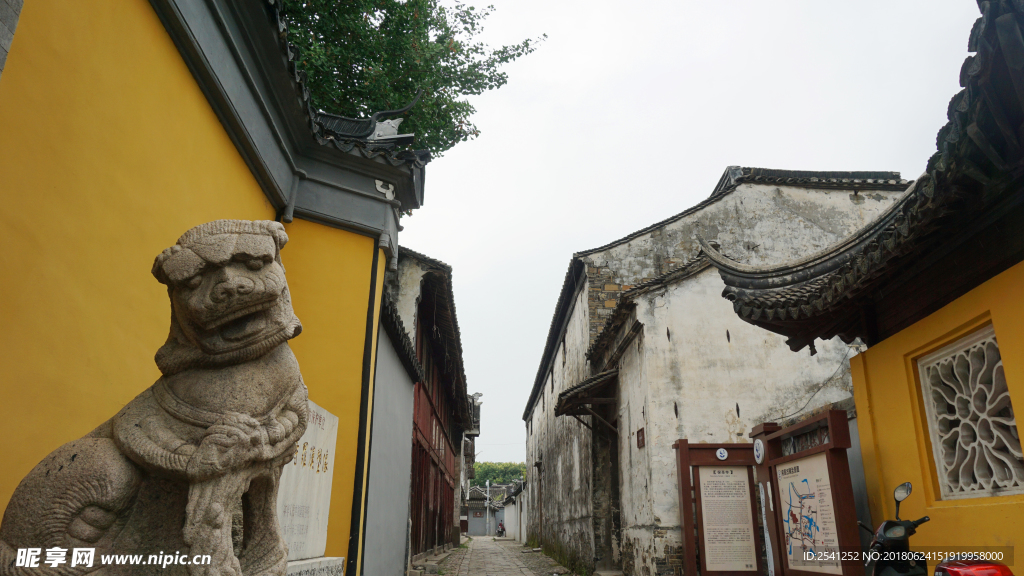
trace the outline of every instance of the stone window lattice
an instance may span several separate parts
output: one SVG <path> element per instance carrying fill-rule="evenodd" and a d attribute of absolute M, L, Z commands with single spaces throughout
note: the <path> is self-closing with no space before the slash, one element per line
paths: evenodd
<path fill-rule="evenodd" d="M 989 325 L 919 360 L 918 365 L 933 451 L 942 499 L 954 499 L 1024 493 L 1024 457 L 998 345 L 993 327 Z"/>

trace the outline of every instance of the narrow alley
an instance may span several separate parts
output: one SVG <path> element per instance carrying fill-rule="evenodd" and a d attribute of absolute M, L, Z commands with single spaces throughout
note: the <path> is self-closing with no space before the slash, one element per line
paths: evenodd
<path fill-rule="evenodd" d="M 477 537 L 467 542 L 468 548 L 460 548 L 453 551 L 439 566 L 441 573 L 451 576 L 550 576 L 554 574 L 570 574 L 571 572 L 543 553 L 535 552 L 510 539 L 494 539 L 490 537 Z"/>

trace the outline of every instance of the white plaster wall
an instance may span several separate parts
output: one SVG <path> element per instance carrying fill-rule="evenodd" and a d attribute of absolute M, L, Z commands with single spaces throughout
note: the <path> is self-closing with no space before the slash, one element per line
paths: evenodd
<path fill-rule="evenodd" d="M 518 502 L 514 502 L 504 506 L 504 519 L 506 531 L 506 537 L 514 538 L 518 530 Z"/>
<path fill-rule="evenodd" d="M 564 353 L 560 343 L 557 349 L 552 369 L 546 378 L 531 415 L 532 430 L 527 437 L 527 474 L 528 486 L 526 539 L 540 542 L 551 553 L 585 563 L 593 563 L 593 523 L 590 493 L 591 463 L 591 447 L 589 430 L 570 417 L 554 418 L 554 408 L 558 394 L 589 376 L 589 366 L 586 356 L 589 340 L 589 311 L 587 305 L 588 290 L 585 285 L 576 296 L 566 329 Z M 532 465 L 539 459 L 544 462 L 540 471 Z M 543 498 L 538 498 L 538 490 L 543 490 Z M 536 506 L 544 506 L 543 514 Z"/>
<path fill-rule="evenodd" d="M 399 261 L 399 267 L 397 275 L 398 292 L 395 304 L 400 318 L 412 342 L 416 343 L 416 336 L 414 332 L 424 270 L 416 260 L 410 257 L 402 257 L 400 252 Z"/>
<path fill-rule="evenodd" d="M 733 312 L 731 304 L 720 297 L 724 285 L 716 269 L 709 268 L 691 277 L 636 299 L 638 320 L 644 325 L 642 346 L 631 346 L 630 353 L 642 355 L 639 361 L 627 354 L 620 362 L 621 469 L 623 541 L 633 545 L 623 547 L 623 555 L 632 552 L 635 565 L 650 565 L 651 574 L 659 574 L 651 560 L 667 556 L 667 548 L 680 545 L 678 486 L 674 442 L 684 437 L 691 443 L 749 442 L 747 435 L 754 425 L 793 416 L 852 396 L 848 359 L 854 352 L 837 338 L 819 345 L 817 355 L 792 352 L 785 343 L 785 338 L 742 322 Z M 646 448 L 636 449 L 636 431 L 645 427 Z"/>
<path fill-rule="evenodd" d="M 627 574 L 658 574 L 672 571 L 664 563 L 672 547 L 679 545 L 679 522 L 673 441 L 684 436 L 692 442 L 744 442 L 752 425 L 797 411 L 814 391 L 839 368 L 837 380 L 816 393 L 806 410 L 849 396 L 849 374 L 843 358 L 848 349 L 838 341 L 822 344 L 816 357 L 791 352 L 783 338 L 741 322 L 721 293 L 724 286 L 715 270 L 709 269 L 696 276 L 638 299 L 637 316 L 645 328 L 620 361 L 618 409 L 619 437 L 620 559 Z M 697 234 L 718 242 L 727 255 L 742 262 L 759 265 L 796 261 L 833 245 L 877 218 L 904 193 L 887 191 L 818 190 L 786 186 L 741 184 L 733 192 L 698 212 L 626 242 L 582 258 L 598 273 L 602 287 L 610 277 L 617 287 L 598 289 L 595 297 L 604 300 L 618 298 L 618 292 L 682 265 L 698 254 Z M 561 347 L 529 418 L 527 446 L 529 517 L 526 540 L 538 537 L 541 523 L 538 506 L 543 506 L 544 543 L 562 545 L 583 534 L 593 541 L 593 524 L 580 522 L 591 511 L 591 433 L 570 417 L 554 418 L 553 405 L 558 393 L 591 375 L 584 355 L 590 344 L 590 321 L 601 325 L 611 310 L 599 306 L 591 320 L 588 308 L 589 283 L 599 279 L 588 279 L 588 286 L 578 295 L 565 333 L 566 353 L 564 366 Z M 645 427 L 646 448 L 636 448 L 636 430 Z M 543 478 L 532 464 L 543 454 Z M 543 502 L 538 502 L 539 482 L 543 482 Z"/>
<path fill-rule="evenodd" d="M 714 268 L 637 299 L 637 318 L 644 326 L 643 333 L 620 360 L 619 387 L 620 450 L 621 562 L 627 574 L 659 574 L 668 570 L 663 561 L 680 542 L 677 481 L 673 443 L 681 437 L 693 442 L 747 442 L 746 435 L 755 424 L 794 415 L 851 396 L 846 346 L 837 339 L 819 346 L 817 356 L 789 351 L 784 338 L 742 322 L 721 295 L 724 285 Z M 855 194 L 847 191 L 741 184 L 734 192 L 700 211 L 625 243 L 587 257 L 588 265 L 607 268 L 618 283 L 629 286 L 654 278 L 691 260 L 698 252 L 696 233 L 717 241 L 728 256 L 756 266 L 795 261 L 831 246 L 877 218 L 901 196 L 902 192 L 871 192 Z M 646 448 L 636 448 L 636 431 L 645 428 Z"/>
<path fill-rule="evenodd" d="M 406 371 L 396 348 L 385 329 L 378 331 L 377 356 L 376 360 L 372 428 L 372 441 L 369 462 L 369 473 L 363 565 L 365 574 L 401 574 L 406 567 L 406 554 L 408 549 L 409 497 L 411 486 L 414 383 Z"/>
<path fill-rule="evenodd" d="M 646 436 L 650 420 L 646 367 L 643 361 L 645 353 L 645 336 L 642 332 L 629 345 L 619 362 L 619 384 L 617 393 L 619 442 L 619 486 L 621 534 L 618 551 L 624 572 L 628 574 L 655 574 L 653 560 L 657 553 L 654 529 L 661 521 L 655 515 L 651 493 L 656 484 L 650 456 L 652 452 L 646 443 L 644 448 L 637 447 L 637 431 L 644 427 Z"/>
<path fill-rule="evenodd" d="M 632 285 L 657 276 L 695 256 L 699 247 L 694 236 L 699 233 L 709 240 L 717 240 L 726 254 L 742 262 L 757 265 L 792 261 L 829 247 L 870 222 L 892 205 L 904 192 L 870 191 L 854 195 L 850 190 L 817 190 L 795 187 L 754 184 L 741 184 L 731 193 L 701 210 L 630 241 L 588 256 L 593 266 L 611 266 L 615 279 L 621 284 Z"/>

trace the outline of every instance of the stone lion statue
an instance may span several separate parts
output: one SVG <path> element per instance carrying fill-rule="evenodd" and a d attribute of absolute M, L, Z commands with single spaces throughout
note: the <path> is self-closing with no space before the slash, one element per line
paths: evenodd
<path fill-rule="evenodd" d="M 0 523 L 0 576 L 19 574 L 188 574 L 192 576 L 284 575 L 288 553 L 276 515 L 277 489 L 283 465 L 290 461 L 307 422 L 307 391 L 288 341 L 302 331 L 293 309 L 279 252 L 288 240 L 282 224 L 271 221 L 218 220 L 192 228 L 157 257 L 151 273 L 167 287 L 171 303 L 170 335 L 154 358 L 163 376 L 110 419 L 84 437 L 61 446 L 40 462 L 19 484 Z M 42 548 L 37 568 L 18 567 L 18 549 Z M 101 555 L 141 555 L 142 565 L 101 565 Z M 72 566 L 73 548 L 95 548 L 93 566 Z M 64 564 L 46 565 L 48 547 L 68 549 Z M 150 555 L 163 554 L 158 561 L 166 565 L 166 555 L 175 556 L 170 566 L 150 565 Z M 202 555 L 210 555 L 209 564 L 191 562 Z"/>

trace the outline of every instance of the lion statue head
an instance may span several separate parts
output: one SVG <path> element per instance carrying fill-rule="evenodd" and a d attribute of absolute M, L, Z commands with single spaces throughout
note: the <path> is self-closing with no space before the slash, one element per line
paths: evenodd
<path fill-rule="evenodd" d="M 171 304 L 171 324 L 169 338 L 156 354 L 156 364 L 166 377 L 191 368 L 206 368 L 243 363 L 260 357 L 301 332 L 301 325 L 293 310 L 280 253 L 288 238 L 282 224 L 273 221 L 218 220 L 194 227 L 181 236 L 175 244 L 156 257 L 152 271 L 156 279 L 167 286 Z"/>

